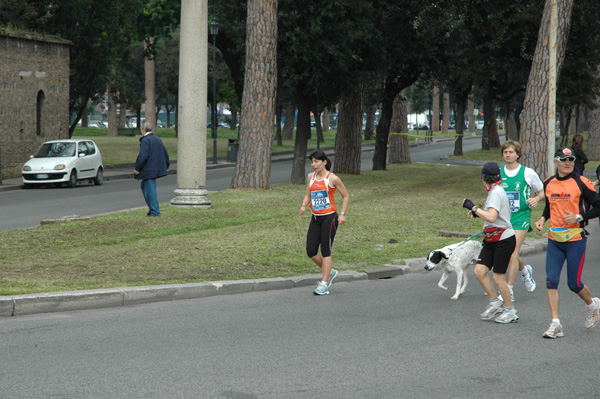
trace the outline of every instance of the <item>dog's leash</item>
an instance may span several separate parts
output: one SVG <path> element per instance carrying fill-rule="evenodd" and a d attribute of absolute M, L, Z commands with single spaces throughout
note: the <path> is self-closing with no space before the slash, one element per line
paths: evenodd
<path fill-rule="evenodd" d="M 476 238 L 482 235 L 483 233 L 483 231 L 480 232 L 475 234 L 471 236 L 457 246 L 455 249 L 459 247 L 467 242 Z"/>

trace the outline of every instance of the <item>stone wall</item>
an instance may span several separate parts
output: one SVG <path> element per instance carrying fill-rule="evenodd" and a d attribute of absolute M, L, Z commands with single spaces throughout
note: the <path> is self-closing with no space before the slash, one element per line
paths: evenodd
<path fill-rule="evenodd" d="M 42 142 L 55 139 L 68 138 L 69 122 L 69 104 L 70 42 L 60 39 L 44 37 L 36 37 L 28 34 L 0 31 L 0 165 L 3 178 L 19 177 L 23 163 L 32 155 Z"/>

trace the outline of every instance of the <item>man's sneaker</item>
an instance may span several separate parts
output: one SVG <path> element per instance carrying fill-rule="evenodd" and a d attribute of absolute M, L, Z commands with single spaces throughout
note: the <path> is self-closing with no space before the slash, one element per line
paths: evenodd
<path fill-rule="evenodd" d="M 497 314 L 503 311 L 503 302 L 499 300 L 495 300 L 495 301 L 489 303 L 486 309 L 480 316 L 482 320 L 493 320 Z"/>
<path fill-rule="evenodd" d="M 528 292 L 533 292 L 536 288 L 536 283 L 533 278 L 532 271 L 532 267 L 529 265 L 525 265 L 523 271 L 522 277 L 524 281 L 525 287 Z"/>
<path fill-rule="evenodd" d="M 543 337 L 545 338 L 549 338 L 553 339 L 559 337 L 563 337 L 564 335 L 563 329 L 561 324 L 557 322 L 554 321 L 553 320 L 548 329 L 544 332 Z"/>
<path fill-rule="evenodd" d="M 588 328 L 593 328 L 597 324 L 599 320 L 600 300 L 600 299 L 596 297 L 592 299 L 596 306 L 591 310 L 586 310 L 586 316 L 585 327 Z"/>
<path fill-rule="evenodd" d="M 316 295 L 329 295 L 328 284 L 321 281 L 319 281 L 317 288 L 312 292 Z"/>
<path fill-rule="evenodd" d="M 328 280 L 327 285 L 328 283 L 328 287 L 330 287 L 333 281 L 337 276 L 338 275 L 338 271 L 332 268 Z"/>
<path fill-rule="evenodd" d="M 493 320 L 497 323 L 501 323 L 505 324 L 517 322 L 519 318 L 515 309 L 511 310 L 505 309 L 503 313 L 502 313 Z"/>

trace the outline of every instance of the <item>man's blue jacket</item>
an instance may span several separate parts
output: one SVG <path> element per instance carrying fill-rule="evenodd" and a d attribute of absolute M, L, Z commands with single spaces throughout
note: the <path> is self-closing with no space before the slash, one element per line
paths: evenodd
<path fill-rule="evenodd" d="M 140 149 L 135 165 L 135 169 L 141 173 L 133 176 L 138 180 L 153 179 L 166 176 L 170 163 L 169 157 L 166 149 L 161 139 L 150 133 L 140 138 Z"/>

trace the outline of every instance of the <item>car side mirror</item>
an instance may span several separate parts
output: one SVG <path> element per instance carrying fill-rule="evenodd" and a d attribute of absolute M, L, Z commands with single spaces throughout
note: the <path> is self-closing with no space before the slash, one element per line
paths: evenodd
<path fill-rule="evenodd" d="M 84 157 L 86 155 L 85 152 L 81 152 L 77 155 L 80 157 Z"/>

